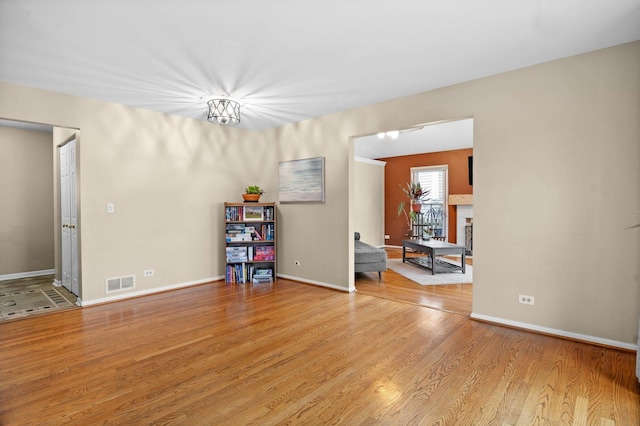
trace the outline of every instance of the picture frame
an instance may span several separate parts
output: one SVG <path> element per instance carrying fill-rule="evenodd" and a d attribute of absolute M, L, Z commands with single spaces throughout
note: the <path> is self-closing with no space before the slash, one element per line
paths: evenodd
<path fill-rule="evenodd" d="M 244 206 L 243 211 L 243 221 L 264 221 L 264 208 L 261 206 Z"/>
<path fill-rule="evenodd" d="M 325 202 L 325 157 L 315 157 L 310 158 L 278 162 L 278 183 L 279 199 L 280 203 L 296 203 Z"/>

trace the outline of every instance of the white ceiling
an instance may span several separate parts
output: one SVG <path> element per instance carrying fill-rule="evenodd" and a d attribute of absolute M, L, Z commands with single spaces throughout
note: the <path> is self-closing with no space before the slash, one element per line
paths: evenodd
<path fill-rule="evenodd" d="M 400 131 L 396 139 L 386 136 L 382 139 L 375 135 L 356 138 L 354 142 L 354 153 L 356 157 L 376 159 L 430 152 L 436 152 L 469 148 L 473 148 L 473 119 L 465 119 L 440 123 L 435 123 L 421 127 L 407 129 Z"/>
<path fill-rule="evenodd" d="M 392 0 L 226 0 L 0 0 L 0 80 L 199 119 L 206 120 L 206 101 L 212 95 L 227 94 L 243 102 L 240 128 L 260 130 L 437 88 L 543 62 L 640 39 L 640 0 Z"/>

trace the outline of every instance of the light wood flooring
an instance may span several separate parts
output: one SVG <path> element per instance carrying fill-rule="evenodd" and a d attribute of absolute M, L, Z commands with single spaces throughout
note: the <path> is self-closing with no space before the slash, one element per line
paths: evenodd
<path fill-rule="evenodd" d="M 472 283 L 422 286 L 406 278 L 390 269 L 382 273 L 382 280 L 376 272 L 356 274 L 356 280 L 355 285 L 358 293 L 419 305 L 458 314 L 469 316 L 472 310 Z M 388 259 L 402 258 L 402 250 L 397 248 L 386 248 Z M 467 259 L 467 264 L 472 264 L 472 259 Z M 415 254 L 408 253 L 409 258 Z M 425 268 L 425 273 L 429 272 Z"/>
<path fill-rule="evenodd" d="M 477 322 L 462 315 L 358 293 L 346 293 L 281 279 L 271 285 L 229 285 L 219 282 L 107 304 L 0 323 L 0 425 L 50 424 L 105 425 L 272 425 L 276 424 L 413 425 L 640 425 L 640 388 L 634 376 L 634 354 Z"/>

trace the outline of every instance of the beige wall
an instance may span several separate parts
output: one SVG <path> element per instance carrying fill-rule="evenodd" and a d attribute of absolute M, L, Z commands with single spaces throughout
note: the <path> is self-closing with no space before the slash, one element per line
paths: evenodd
<path fill-rule="evenodd" d="M 385 245 L 384 235 L 385 225 L 384 209 L 385 205 L 385 193 L 384 189 L 385 181 L 385 163 L 380 161 L 375 161 L 364 159 L 357 159 L 354 163 L 354 194 L 353 217 L 354 229 L 361 234 L 361 240 L 378 247 Z"/>
<path fill-rule="evenodd" d="M 281 247 L 285 258 L 283 273 L 296 275 L 288 260 L 295 253 L 308 252 L 307 268 L 301 275 L 308 279 L 352 289 L 352 246 L 353 220 L 346 208 L 354 203 L 354 194 L 346 189 L 343 182 L 351 182 L 349 137 L 443 120 L 474 117 L 474 317 L 612 344 L 635 345 L 640 307 L 640 244 L 638 232 L 624 229 L 637 221 L 640 208 L 640 124 L 640 41 L 498 75 L 263 132 L 267 139 L 279 145 L 281 159 L 325 155 L 329 191 L 326 205 L 305 207 L 282 206 L 288 225 Z M 519 293 L 535 296 L 535 307 L 518 304 Z M 309 241 L 315 241 L 315 248 L 308 251 Z M 308 227 L 309 218 L 319 226 Z"/>
<path fill-rule="evenodd" d="M 266 151 L 258 156 L 254 154 L 264 148 L 245 136 L 249 133 L 239 129 L 214 126 L 209 123 L 3 83 L 0 87 L 0 117 L 39 122 L 82 130 L 78 150 L 81 173 L 80 192 L 81 205 L 80 216 L 82 296 L 84 302 L 89 303 L 106 299 L 105 278 L 136 274 L 136 293 L 223 276 L 222 210 L 224 200 L 241 200 L 241 192 L 246 185 L 255 183 L 265 187 L 268 195 L 277 193 L 275 173 L 275 155 Z M 106 214 L 107 202 L 115 203 L 116 214 Z M 153 277 L 143 277 L 144 269 L 156 269 Z"/>
<path fill-rule="evenodd" d="M 0 275 L 5 275 L 50 270 L 54 268 L 54 259 L 53 194 L 52 190 L 53 174 L 52 164 L 51 133 L 0 126 Z"/>
<path fill-rule="evenodd" d="M 623 228 L 637 222 L 640 205 L 640 125 L 640 41 L 424 93 L 256 133 L 212 125 L 208 123 L 0 83 L 0 116 L 81 128 L 81 162 L 83 299 L 104 299 L 104 278 L 129 273 L 137 273 L 139 289 L 150 290 L 222 275 L 222 201 L 239 199 L 240 190 L 249 183 L 266 187 L 266 201 L 277 200 L 277 161 L 324 156 L 326 171 L 326 203 L 279 205 L 279 274 L 346 290 L 353 290 L 354 172 L 352 137 L 447 119 L 474 117 L 474 280 L 473 313 L 475 317 L 630 345 L 635 344 L 640 306 L 640 236 Z M 535 296 L 535 307 L 517 304 L 518 293 Z M 106 202 L 116 203 L 116 215 L 105 214 Z M 142 279 L 143 269 L 156 268 L 156 276 Z M 303 264 L 293 267 L 294 256 Z"/>

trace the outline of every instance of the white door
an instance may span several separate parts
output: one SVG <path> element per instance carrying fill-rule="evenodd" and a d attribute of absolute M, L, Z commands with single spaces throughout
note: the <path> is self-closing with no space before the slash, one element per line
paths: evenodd
<path fill-rule="evenodd" d="M 60 184 L 60 206 L 61 228 L 61 252 L 62 274 L 62 285 L 68 290 L 79 296 L 78 240 L 78 223 L 76 197 L 76 139 L 72 140 L 60 147 L 59 154 Z"/>

